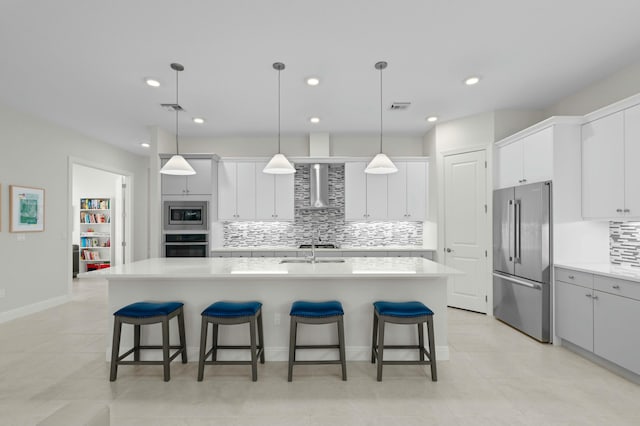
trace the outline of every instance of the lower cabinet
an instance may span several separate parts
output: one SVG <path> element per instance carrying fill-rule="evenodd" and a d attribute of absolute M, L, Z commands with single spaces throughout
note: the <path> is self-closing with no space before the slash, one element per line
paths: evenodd
<path fill-rule="evenodd" d="M 556 335 L 603 358 L 637 374 L 640 374 L 640 334 L 637 329 L 640 322 L 640 283 L 596 275 L 590 280 L 582 281 L 582 283 L 592 283 L 591 287 L 563 281 L 578 274 L 583 277 L 588 274 L 557 268 L 555 286 L 555 319 Z"/>

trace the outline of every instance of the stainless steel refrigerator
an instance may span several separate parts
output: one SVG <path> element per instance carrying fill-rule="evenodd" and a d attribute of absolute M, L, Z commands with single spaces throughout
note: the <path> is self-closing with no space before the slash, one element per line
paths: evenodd
<path fill-rule="evenodd" d="M 542 342 L 551 342 L 550 276 L 551 260 L 551 182 L 542 182 L 497 190 L 493 194 L 493 311 L 496 318 Z"/>

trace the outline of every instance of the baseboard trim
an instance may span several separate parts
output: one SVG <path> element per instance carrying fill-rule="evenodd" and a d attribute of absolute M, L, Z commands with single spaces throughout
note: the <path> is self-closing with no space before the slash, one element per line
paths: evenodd
<path fill-rule="evenodd" d="M 599 356 L 594 353 L 563 339 L 558 338 L 560 345 L 565 348 L 612 372 L 624 378 L 637 384 L 640 384 L 640 375 Z"/>
<path fill-rule="evenodd" d="M 29 315 L 40 312 L 44 310 L 52 308 L 68 302 L 72 300 L 71 295 L 66 295 L 38 302 L 18 308 L 0 313 L 0 324 Z"/>

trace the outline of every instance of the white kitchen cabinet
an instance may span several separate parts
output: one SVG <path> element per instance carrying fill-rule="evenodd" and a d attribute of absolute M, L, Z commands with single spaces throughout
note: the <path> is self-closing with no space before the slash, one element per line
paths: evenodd
<path fill-rule="evenodd" d="M 582 196 L 582 213 L 584 218 L 592 219 L 623 218 L 640 218 L 640 170 L 638 166 L 640 159 L 640 104 L 602 117 L 582 125 L 582 179 L 583 183 Z"/>
<path fill-rule="evenodd" d="M 256 216 L 256 192 L 255 169 L 255 162 L 250 162 L 221 161 L 219 165 L 218 170 L 218 216 L 219 220 L 235 221 L 240 220 L 254 220 Z"/>
<path fill-rule="evenodd" d="M 256 198 L 256 220 L 278 220 L 285 221 L 294 220 L 294 174 L 280 175 L 267 174 L 262 172 L 267 162 L 255 162 Z"/>
<path fill-rule="evenodd" d="M 195 175 L 183 176 L 167 175 L 161 174 L 162 190 L 162 195 L 211 195 L 213 192 L 213 181 L 212 170 L 213 160 L 210 158 L 192 158 L 186 155 L 184 157 L 197 173 Z M 169 157 L 162 159 L 161 164 L 163 165 L 168 161 Z"/>
<path fill-rule="evenodd" d="M 510 140 L 497 147 L 497 188 L 502 188 L 543 181 L 552 179 L 553 173 L 553 153 L 554 131 L 553 127 L 549 126 L 538 131 L 514 140 Z"/>
<path fill-rule="evenodd" d="M 345 220 L 383 220 L 387 219 L 387 175 L 374 175 L 365 173 L 366 162 L 347 162 L 345 165 Z"/>
<path fill-rule="evenodd" d="M 623 217 L 624 211 L 624 112 L 618 112 L 582 125 L 582 214 L 584 218 L 602 218 Z"/>
<path fill-rule="evenodd" d="M 426 162 L 395 162 L 399 172 L 387 175 L 388 185 L 388 219 L 392 220 L 417 221 L 424 221 L 426 214 L 427 188 L 427 179 L 428 167 Z"/>

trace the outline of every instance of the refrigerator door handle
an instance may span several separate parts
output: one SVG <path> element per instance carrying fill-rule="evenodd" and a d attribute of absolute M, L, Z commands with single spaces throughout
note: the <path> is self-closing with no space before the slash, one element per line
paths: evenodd
<path fill-rule="evenodd" d="M 514 253 L 515 257 L 514 262 L 517 263 L 521 263 L 521 200 L 514 200 Z"/>
<path fill-rule="evenodd" d="M 542 289 L 542 286 L 539 284 L 530 282 L 520 279 L 504 274 L 497 272 L 493 272 L 493 276 L 500 278 L 513 283 L 538 290 Z"/>
<path fill-rule="evenodd" d="M 515 213 L 515 209 L 514 200 L 509 199 L 508 204 L 508 214 L 507 212 L 508 220 L 508 228 L 511 232 L 514 221 Z M 514 260 L 515 255 L 514 250 L 515 252 L 515 243 L 513 240 L 508 243 L 508 253 L 510 263 Z"/>

